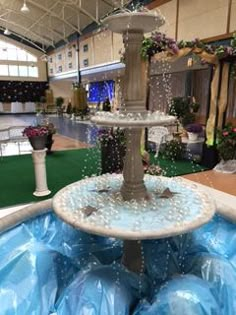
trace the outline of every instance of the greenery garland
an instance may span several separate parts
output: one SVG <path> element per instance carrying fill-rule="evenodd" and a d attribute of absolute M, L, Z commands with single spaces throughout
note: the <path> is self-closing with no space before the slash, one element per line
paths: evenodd
<path fill-rule="evenodd" d="M 141 49 L 141 56 L 145 59 L 149 59 L 157 53 L 164 52 L 166 51 L 172 55 L 177 55 L 181 49 L 188 48 L 192 49 L 194 53 L 195 52 L 204 52 L 215 56 L 220 59 L 232 56 L 232 57 L 236 57 L 236 33 L 233 34 L 233 37 L 230 43 L 230 46 L 218 45 L 220 46 L 207 44 L 202 41 L 198 39 L 195 39 L 191 41 L 186 41 L 182 40 L 180 41 L 176 41 L 162 33 L 158 32 L 153 32 L 150 38 L 144 38 Z"/>

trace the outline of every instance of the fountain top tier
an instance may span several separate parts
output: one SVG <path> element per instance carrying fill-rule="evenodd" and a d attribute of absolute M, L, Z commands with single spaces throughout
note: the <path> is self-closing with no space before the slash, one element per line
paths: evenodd
<path fill-rule="evenodd" d="M 103 21 L 104 25 L 113 32 L 122 33 L 125 46 L 125 61 L 126 65 L 124 78 L 123 101 L 119 112 L 111 113 L 103 112 L 99 112 L 90 119 L 96 124 L 104 126 L 114 126 L 130 128 L 139 128 L 173 124 L 176 119 L 176 117 L 166 115 L 163 113 L 157 112 L 151 113 L 146 110 L 146 78 L 147 72 L 146 70 L 140 54 L 144 33 L 152 31 L 163 24 L 164 24 L 164 19 L 159 15 L 148 11 L 146 12 L 129 12 L 116 14 L 108 17 Z"/>
<path fill-rule="evenodd" d="M 132 12 L 132 15 L 128 12 L 124 13 L 121 13 L 107 17 L 108 18 L 104 19 L 103 24 L 112 31 L 116 33 L 126 33 L 131 31 L 135 32 L 136 31 L 144 33 L 147 33 L 152 31 L 156 28 L 161 26 L 165 23 L 164 18 L 152 12 Z"/>

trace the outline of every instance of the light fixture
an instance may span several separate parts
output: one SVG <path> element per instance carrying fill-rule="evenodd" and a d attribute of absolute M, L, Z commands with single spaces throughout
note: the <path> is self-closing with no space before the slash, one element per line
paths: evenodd
<path fill-rule="evenodd" d="M 192 57 L 190 57 L 189 59 L 188 57 L 187 63 L 187 67 L 192 67 L 194 62 Z"/>
<path fill-rule="evenodd" d="M 44 54 L 40 57 L 41 61 L 47 62 L 48 60 L 48 56 L 45 54 Z"/>
<path fill-rule="evenodd" d="M 4 35 L 10 35 L 11 33 L 8 29 L 7 27 L 4 31 Z"/>
<path fill-rule="evenodd" d="M 23 6 L 21 7 L 20 11 L 24 13 L 28 13 L 30 11 L 26 3 L 26 0 L 24 0 Z"/>

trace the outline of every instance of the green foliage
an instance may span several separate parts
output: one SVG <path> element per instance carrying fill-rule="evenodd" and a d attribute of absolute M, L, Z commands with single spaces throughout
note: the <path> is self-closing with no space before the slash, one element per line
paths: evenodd
<path fill-rule="evenodd" d="M 166 159 L 173 160 L 179 160 L 183 158 L 183 147 L 181 142 L 177 140 L 174 139 L 166 143 L 163 153 L 162 153 L 164 158 Z"/>
<path fill-rule="evenodd" d="M 197 113 L 200 107 L 200 105 L 201 104 L 197 103 L 194 102 L 190 104 L 190 108 L 191 108 L 193 113 Z"/>
<path fill-rule="evenodd" d="M 70 115 L 73 113 L 72 104 L 70 103 L 68 103 L 66 111 L 67 114 Z"/>
<path fill-rule="evenodd" d="M 56 105 L 57 107 L 61 107 L 62 106 L 64 102 L 64 98 L 60 97 L 57 97 L 56 100 Z"/>
<path fill-rule="evenodd" d="M 234 32 L 233 37 L 230 43 L 232 47 L 232 48 L 236 49 L 236 32 L 235 34 Z"/>
<path fill-rule="evenodd" d="M 46 97 L 45 96 L 41 96 L 40 99 L 40 103 L 44 103 L 42 104 L 46 103 Z"/>
<path fill-rule="evenodd" d="M 188 112 L 188 114 L 187 112 L 183 118 L 182 118 L 181 122 L 183 126 L 185 126 L 194 122 L 195 122 L 195 117 L 194 113 L 190 112 Z"/>
<path fill-rule="evenodd" d="M 154 42 L 151 38 L 145 38 L 142 43 L 141 51 L 141 55 L 144 60 L 148 59 L 148 57 L 150 53 L 150 52 L 153 48 L 155 43 Z"/>
<path fill-rule="evenodd" d="M 185 126 L 191 123 L 195 122 L 195 113 L 197 113 L 200 107 L 200 104 L 193 102 L 192 102 L 191 98 L 177 97 L 176 97 L 172 99 L 172 101 L 171 106 L 169 110 L 169 114 L 177 117 L 183 126 Z"/>
<path fill-rule="evenodd" d="M 215 56 L 220 59 L 227 57 L 236 56 L 236 33 L 234 33 L 231 41 L 229 46 L 221 45 L 218 46 L 204 43 L 204 42 L 196 38 L 196 39 L 189 41 L 182 40 L 177 42 L 173 39 L 168 37 L 164 34 L 159 32 L 153 32 L 150 38 L 146 38 L 143 42 L 143 46 L 141 50 L 141 54 L 143 58 L 147 59 L 155 54 L 163 51 L 167 51 L 172 55 L 176 55 L 180 49 L 188 48 L 192 49 L 194 54 L 199 55 L 199 50 L 208 54 Z M 204 62 L 208 62 L 205 61 L 203 56 L 198 56 Z"/>
<path fill-rule="evenodd" d="M 220 158 L 226 161 L 227 160 L 236 159 L 236 127 L 231 124 L 227 124 L 222 130 L 218 130 L 217 135 L 217 148 Z"/>
<path fill-rule="evenodd" d="M 120 128 L 116 128 L 115 127 L 111 128 L 105 128 L 99 129 L 97 139 L 99 144 L 107 144 L 112 141 L 120 145 L 125 147 L 126 145 L 126 139 L 125 130 Z"/>

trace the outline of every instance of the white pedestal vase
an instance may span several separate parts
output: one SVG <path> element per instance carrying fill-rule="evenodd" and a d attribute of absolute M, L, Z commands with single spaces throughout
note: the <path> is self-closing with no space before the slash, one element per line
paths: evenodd
<path fill-rule="evenodd" d="M 33 149 L 32 154 L 34 165 L 35 177 L 36 187 L 35 192 L 32 194 L 38 197 L 49 195 L 51 192 L 52 191 L 48 190 L 47 183 L 46 168 L 45 163 L 46 149 L 42 149 L 44 150 L 34 150 Z"/>
<path fill-rule="evenodd" d="M 224 173 L 229 174 L 236 174 L 236 159 L 228 160 L 226 161 L 222 160 L 215 166 L 213 170 L 215 171 Z"/>
<path fill-rule="evenodd" d="M 188 139 L 191 141 L 196 141 L 198 138 L 198 133 L 188 132 L 187 131 L 188 137 Z"/>

